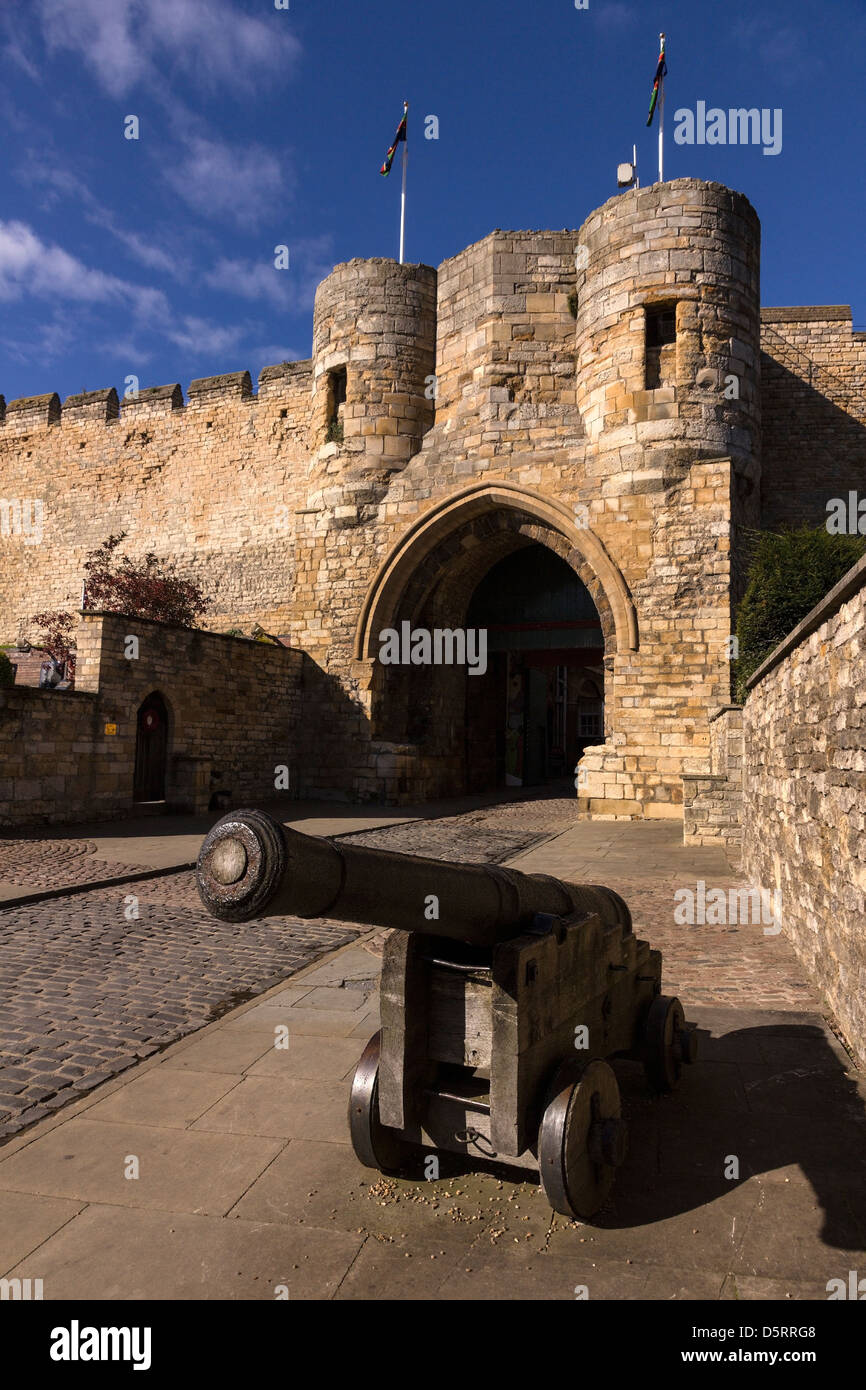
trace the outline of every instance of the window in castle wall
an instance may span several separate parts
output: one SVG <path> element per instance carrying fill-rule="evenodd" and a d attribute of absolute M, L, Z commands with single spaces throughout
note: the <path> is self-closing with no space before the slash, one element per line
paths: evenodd
<path fill-rule="evenodd" d="M 342 442 L 343 436 L 343 423 L 344 407 L 347 396 L 347 370 L 344 366 L 332 370 L 328 375 L 328 403 L 327 436 L 328 442 Z"/>
<path fill-rule="evenodd" d="M 675 385 L 676 375 L 676 305 L 672 303 L 645 306 L 646 331 L 645 354 L 645 389 L 650 390 Z"/>

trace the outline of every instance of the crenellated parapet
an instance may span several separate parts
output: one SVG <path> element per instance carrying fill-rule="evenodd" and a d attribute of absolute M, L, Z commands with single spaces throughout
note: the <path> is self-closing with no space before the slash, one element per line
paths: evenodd
<path fill-rule="evenodd" d="M 306 425 L 313 363 L 308 360 L 265 367 L 260 374 L 257 393 L 253 391 L 251 374 L 247 370 L 191 380 L 186 403 L 180 383 L 139 388 L 120 399 L 114 387 L 70 395 L 62 405 L 56 392 L 6 402 L 0 394 L 0 438 L 29 432 L 50 426 L 108 424 L 122 421 L 132 423 L 179 415 L 205 408 L 219 408 L 242 402 L 254 406 L 260 401 L 271 402 L 282 396 L 286 397 L 299 424 Z"/>
<path fill-rule="evenodd" d="M 188 395 L 188 408 L 208 406 L 225 401 L 249 400 L 252 396 L 252 386 L 250 372 L 244 371 L 193 380 L 190 384 Z"/>
<path fill-rule="evenodd" d="M 124 421 L 134 421 L 169 415 L 183 408 L 183 393 L 179 382 L 167 385 L 144 388 L 132 397 L 125 397 L 122 406 L 122 414 Z"/>

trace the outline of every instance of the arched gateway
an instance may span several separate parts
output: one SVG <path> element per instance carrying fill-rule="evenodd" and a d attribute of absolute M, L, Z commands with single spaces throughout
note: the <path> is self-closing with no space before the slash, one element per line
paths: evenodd
<path fill-rule="evenodd" d="M 611 673 L 617 653 L 637 648 L 636 613 L 623 577 L 600 541 L 568 508 L 508 483 L 489 483 L 461 490 L 419 519 L 388 555 L 369 590 L 356 633 L 356 660 L 375 660 L 371 708 L 372 738 L 415 751 L 420 785 L 437 796 L 504 786 L 533 785 L 570 776 L 583 748 L 604 738 L 603 695 L 605 669 Z M 485 633 L 483 662 L 475 653 L 475 667 L 449 662 L 380 661 L 386 633 L 403 634 L 404 642 L 417 633 Z"/>

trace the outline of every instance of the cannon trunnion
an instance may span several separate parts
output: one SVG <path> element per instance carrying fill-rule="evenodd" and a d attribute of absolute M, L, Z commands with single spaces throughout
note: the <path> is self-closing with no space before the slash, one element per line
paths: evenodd
<path fill-rule="evenodd" d="M 654 1090 L 672 1090 L 684 1064 L 695 1060 L 697 1042 L 678 1001 L 660 995 L 661 955 L 633 935 L 628 907 L 614 891 L 490 866 L 461 865 L 351 846 L 286 829 L 263 812 L 242 810 L 225 817 L 208 834 L 199 856 L 197 878 L 201 899 L 216 916 L 235 921 L 270 915 L 323 916 L 396 928 L 385 944 L 381 986 L 381 1029 L 371 1038 L 355 1070 L 349 1105 L 350 1138 L 362 1164 L 395 1172 L 421 1152 L 447 1151 L 538 1173 L 553 1209 L 569 1215 L 590 1218 L 605 1201 L 627 1149 L 617 1079 L 608 1059 L 616 1055 L 640 1058 Z"/>

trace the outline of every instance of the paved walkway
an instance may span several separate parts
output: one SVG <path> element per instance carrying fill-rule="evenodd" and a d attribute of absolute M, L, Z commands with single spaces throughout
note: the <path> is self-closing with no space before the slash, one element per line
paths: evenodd
<path fill-rule="evenodd" d="M 866 1268 L 866 1092 L 781 938 L 765 936 L 761 927 L 691 928 L 672 924 L 672 888 L 735 882 L 723 855 L 677 845 L 678 826 L 581 823 L 515 859 L 517 867 L 606 882 L 625 893 L 640 932 L 665 948 L 665 991 L 680 990 L 688 1016 L 699 1023 L 702 1053 L 674 1097 L 652 1099 L 635 1064 L 616 1064 L 632 1141 L 609 1205 L 592 1226 L 552 1215 L 536 1184 L 443 1160 L 441 1179 L 386 1178 L 359 1167 L 348 1144 L 345 1113 L 349 1079 L 360 1051 L 377 1024 L 375 937 L 362 938 L 99 1088 L 0 1148 L 0 1276 L 42 1278 L 46 1298 L 275 1298 L 284 1285 L 292 1298 L 573 1298 L 579 1285 L 594 1299 L 825 1299 L 827 1281 Z M 289 1048 L 274 1045 L 288 1027 Z"/>

